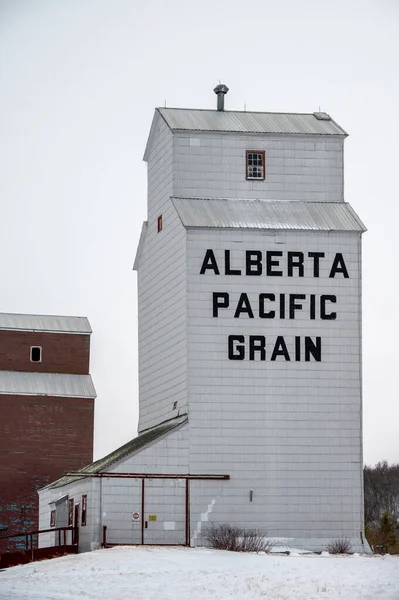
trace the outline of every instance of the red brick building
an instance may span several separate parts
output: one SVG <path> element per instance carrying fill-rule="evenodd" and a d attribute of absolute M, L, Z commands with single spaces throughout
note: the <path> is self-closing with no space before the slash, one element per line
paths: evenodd
<path fill-rule="evenodd" d="M 69 317 L 5 314 L 0 313 L 0 535 L 7 527 L 7 534 L 37 527 L 38 511 L 37 490 L 60 477 L 64 471 L 75 470 L 93 461 L 94 401 L 96 394 L 89 371 L 91 327 L 85 317 Z"/>

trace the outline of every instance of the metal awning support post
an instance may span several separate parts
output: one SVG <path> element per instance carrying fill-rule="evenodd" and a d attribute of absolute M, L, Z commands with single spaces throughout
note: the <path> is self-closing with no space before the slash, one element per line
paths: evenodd
<path fill-rule="evenodd" d="M 190 512 L 189 483 L 190 479 L 186 479 L 186 487 L 185 502 L 185 506 L 186 528 L 186 545 L 189 546 L 190 544 Z"/>
<path fill-rule="evenodd" d="M 145 493 L 145 481 L 143 477 L 142 482 L 142 492 L 141 511 L 141 544 L 144 545 L 144 513 Z"/>

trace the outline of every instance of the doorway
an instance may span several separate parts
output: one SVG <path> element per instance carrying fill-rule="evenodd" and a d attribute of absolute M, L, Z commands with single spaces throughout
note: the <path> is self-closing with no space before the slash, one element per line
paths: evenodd
<path fill-rule="evenodd" d="M 186 481 L 183 479 L 155 479 L 151 480 L 143 480 L 144 486 L 144 505 L 143 509 L 144 521 L 143 544 L 154 544 L 159 545 L 164 544 L 181 545 L 188 544 L 186 537 L 186 504 L 185 500 L 186 492 Z"/>
<path fill-rule="evenodd" d="M 74 529 L 72 533 L 72 544 L 74 544 L 78 545 L 79 543 L 79 531 L 80 507 L 79 503 L 74 505 L 74 519 L 73 523 Z"/>

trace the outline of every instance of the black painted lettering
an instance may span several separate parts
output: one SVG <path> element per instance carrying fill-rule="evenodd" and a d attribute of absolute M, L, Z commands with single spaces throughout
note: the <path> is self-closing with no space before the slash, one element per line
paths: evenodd
<path fill-rule="evenodd" d="M 218 275 L 220 274 L 216 259 L 214 253 L 212 249 L 208 249 L 206 252 L 202 265 L 200 272 L 200 274 L 204 274 L 208 269 L 214 271 L 214 274 Z"/>
<path fill-rule="evenodd" d="M 275 311 L 271 311 L 265 312 L 265 300 L 274 301 L 275 301 L 275 294 L 260 294 L 259 297 L 259 317 L 262 318 L 275 318 Z"/>
<path fill-rule="evenodd" d="M 213 295 L 213 317 L 218 317 L 219 315 L 219 309 L 224 308 L 228 308 L 229 306 L 229 294 L 225 292 L 213 292 L 212 297 Z"/>
<path fill-rule="evenodd" d="M 285 341 L 283 336 L 278 336 L 276 340 L 275 344 L 271 358 L 271 361 L 275 361 L 278 356 L 282 356 L 284 357 L 286 361 L 291 361 Z"/>
<path fill-rule="evenodd" d="M 247 314 L 250 318 L 254 318 L 254 316 L 251 305 L 249 301 L 248 296 L 246 293 L 241 293 L 234 316 L 234 318 L 239 318 L 241 314 L 242 313 Z"/>
<path fill-rule="evenodd" d="M 266 358 L 266 353 L 265 348 L 266 340 L 265 336 L 249 336 L 249 360 L 255 361 L 255 354 L 257 351 L 260 355 L 260 360 L 265 362 Z"/>
<path fill-rule="evenodd" d="M 320 267 L 320 258 L 324 258 L 325 254 L 322 252 L 309 252 L 308 255 L 309 258 L 313 258 L 313 277 L 317 278 L 319 277 Z"/>
<path fill-rule="evenodd" d="M 313 341 L 311 337 L 305 336 L 305 361 L 309 363 L 311 355 L 315 361 L 320 362 L 321 360 L 321 337 L 316 337 L 316 342 Z"/>
<path fill-rule="evenodd" d="M 273 267 L 278 267 L 279 265 L 279 260 L 273 260 L 273 258 L 280 257 L 283 255 L 283 251 L 267 251 L 266 254 L 266 258 L 267 276 L 281 276 L 283 275 L 282 271 L 274 270 L 273 271 Z"/>
<path fill-rule="evenodd" d="M 304 256 L 303 252 L 292 252 L 288 251 L 288 276 L 292 278 L 293 274 L 294 268 L 298 269 L 298 276 L 303 278 L 304 274 Z"/>
<path fill-rule="evenodd" d="M 302 310 L 303 306 L 302 304 L 296 303 L 296 300 L 305 300 L 307 295 L 303 294 L 290 294 L 289 297 L 289 318 L 291 319 L 295 319 L 295 311 L 298 310 Z"/>
<path fill-rule="evenodd" d="M 225 274 L 228 275 L 241 275 L 241 270 L 237 269 L 231 269 L 230 252 L 230 250 L 225 250 Z"/>
<path fill-rule="evenodd" d="M 262 251 L 246 251 L 246 275 L 253 275 L 258 276 L 262 275 Z"/>
<path fill-rule="evenodd" d="M 337 313 L 335 312 L 326 313 L 326 302 L 336 303 L 337 300 L 335 295 L 321 295 L 320 300 L 320 318 L 323 320 L 335 320 L 337 316 Z"/>
<path fill-rule="evenodd" d="M 316 295 L 312 294 L 310 296 L 310 319 L 313 320 L 315 319 L 315 296 Z"/>
<path fill-rule="evenodd" d="M 295 336 L 295 361 L 299 362 L 301 359 L 301 339 L 299 336 Z"/>
<path fill-rule="evenodd" d="M 245 348 L 244 344 L 245 340 L 244 336 L 238 335 L 239 336 L 230 335 L 228 338 L 228 358 L 231 360 L 245 360 Z"/>
<path fill-rule="evenodd" d="M 285 319 L 285 294 L 280 294 L 279 301 L 279 305 L 280 313 L 279 315 L 280 319 Z"/>
<path fill-rule="evenodd" d="M 330 278 L 334 278 L 336 273 L 342 273 L 344 277 L 345 278 L 349 278 L 349 276 L 345 263 L 343 256 L 341 253 L 337 253 L 335 256 L 331 270 L 329 276 Z"/>

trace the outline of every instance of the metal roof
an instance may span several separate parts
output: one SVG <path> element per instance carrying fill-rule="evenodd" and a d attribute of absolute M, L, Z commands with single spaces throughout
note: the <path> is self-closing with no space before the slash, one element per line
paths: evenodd
<path fill-rule="evenodd" d="M 0 330 L 21 330 L 51 332 L 61 332 L 81 334 L 88 334 L 92 333 L 91 327 L 87 318 L 83 317 L 63 316 L 22 314 L 0 313 Z"/>
<path fill-rule="evenodd" d="M 345 136 L 349 135 L 326 113 L 311 113 L 307 114 L 293 113 L 251 112 L 169 108 L 158 108 L 157 110 L 162 116 L 171 130 L 253 133 L 276 134 L 335 135 Z"/>
<path fill-rule="evenodd" d="M 61 503 L 66 501 L 69 499 L 69 495 L 67 494 L 63 494 L 63 495 L 59 497 L 59 498 L 48 503 L 49 505 L 53 505 L 57 506 Z"/>
<path fill-rule="evenodd" d="M 251 200 L 208 199 L 178 198 L 174 197 L 172 201 L 184 227 L 215 228 L 238 228 L 280 230 L 350 231 L 366 231 L 365 227 L 349 203 L 327 202 L 283 201 Z"/>
<path fill-rule="evenodd" d="M 176 428 L 188 422 L 188 417 L 184 415 L 160 425 L 140 434 L 135 438 L 106 456 L 76 471 L 79 473 L 83 473 L 91 474 L 100 473 L 121 460 L 142 449 L 151 443 L 170 432 Z M 63 477 L 46 487 L 60 487 L 83 479 L 83 475 L 71 475 Z"/>
<path fill-rule="evenodd" d="M 0 371 L 0 394 L 5 395 L 37 395 L 61 397 L 86 398 L 95 398 L 97 395 L 90 375 L 55 374 L 51 373 L 21 372 L 11 371 Z"/>

